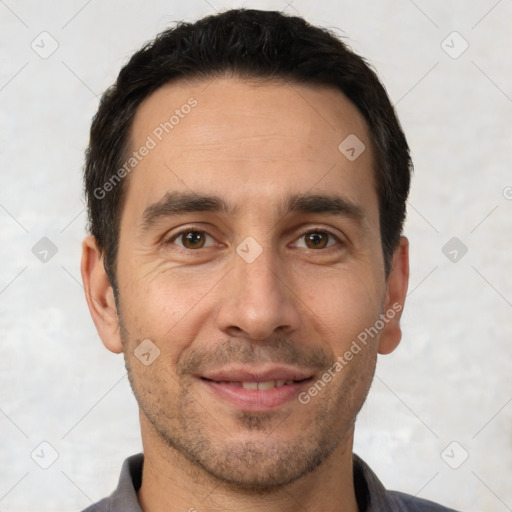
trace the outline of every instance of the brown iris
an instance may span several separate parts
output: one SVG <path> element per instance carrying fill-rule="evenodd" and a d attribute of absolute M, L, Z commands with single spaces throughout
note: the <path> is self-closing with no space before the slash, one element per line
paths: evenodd
<path fill-rule="evenodd" d="M 321 249 L 326 247 L 328 240 L 328 234 L 320 232 L 312 232 L 305 235 L 306 246 L 313 249 Z"/>
<path fill-rule="evenodd" d="M 182 241 L 185 248 L 191 249 L 195 249 L 202 248 L 205 242 L 205 234 L 197 231 L 191 231 L 182 235 Z"/>

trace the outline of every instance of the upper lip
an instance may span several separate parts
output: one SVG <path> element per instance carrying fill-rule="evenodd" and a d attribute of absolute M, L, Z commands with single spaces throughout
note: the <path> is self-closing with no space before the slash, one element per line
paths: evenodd
<path fill-rule="evenodd" d="M 314 373 L 307 370 L 284 366 L 260 367 L 255 367 L 245 366 L 243 367 L 233 367 L 222 369 L 206 371 L 200 375 L 200 377 L 219 382 L 264 382 L 276 380 L 302 380 L 310 378 Z"/>

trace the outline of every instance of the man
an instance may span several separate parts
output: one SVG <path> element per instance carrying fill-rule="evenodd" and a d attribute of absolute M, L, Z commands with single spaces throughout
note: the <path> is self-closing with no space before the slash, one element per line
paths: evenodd
<path fill-rule="evenodd" d="M 92 127 L 85 171 L 91 233 L 83 242 L 82 274 L 90 311 L 104 345 L 115 354 L 123 351 L 132 388 L 138 402 L 144 453 L 126 459 L 116 492 L 87 510 L 134 512 L 243 510 L 288 511 L 447 511 L 439 505 L 385 489 L 367 465 L 352 452 L 355 418 L 366 397 L 374 374 L 377 355 L 392 352 L 401 340 L 400 319 L 408 283 L 408 241 L 401 235 L 412 167 L 406 140 L 383 87 L 366 63 L 329 32 L 276 12 L 232 10 L 166 31 L 133 56 L 103 97 Z"/>

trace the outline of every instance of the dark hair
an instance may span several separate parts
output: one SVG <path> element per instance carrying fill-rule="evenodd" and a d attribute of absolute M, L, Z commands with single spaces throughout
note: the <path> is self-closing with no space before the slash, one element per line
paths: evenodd
<path fill-rule="evenodd" d="M 310 25 L 302 18 L 273 11 L 237 9 L 205 17 L 194 23 L 182 22 L 163 32 L 133 55 L 120 72 L 116 82 L 104 93 L 91 127 L 89 147 L 86 152 L 85 183 L 91 232 L 104 254 L 105 270 L 116 291 L 115 267 L 118 245 L 121 213 L 126 185 L 125 180 L 103 188 L 114 177 L 125 161 L 130 143 L 129 136 L 135 112 L 140 103 L 163 84 L 180 79 L 208 79 L 229 74 L 240 78 L 283 79 L 290 82 L 334 87 L 343 92 L 361 112 L 368 125 L 373 149 L 380 217 L 380 228 L 386 273 L 390 271 L 392 255 L 402 231 L 412 168 L 408 145 L 394 110 L 383 86 L 370 66 L 329 30 Z"/>

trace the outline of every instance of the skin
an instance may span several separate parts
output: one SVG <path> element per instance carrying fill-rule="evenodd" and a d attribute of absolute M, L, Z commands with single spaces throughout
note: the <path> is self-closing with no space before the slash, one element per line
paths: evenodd
<path fill-rule="evenodd" d="M 357 109 L 341 92 L 328 88 L 276 82 L 258 82 L 225 77 L 208 82 L 165 84 L 140 105 L 131 130 L 132 148 L 139 148 L 156 127 L 193 95 L 199 103 L 138 165 L 130 175 L 121 217 L 117 273 L 119 292 L 117 305 L 103 265 L 103 254 L 90 235 L 83 242 L 82 275 L 91 314 L 104 345 L 115 354 L 123 351 L 131 383 L 140 408 L 140 420 L 145 459 L 139 501 L 145 512 L 182 510 L 309 511 L 357 511 L 352 472 L 352 449 L 355 418 L 365 399 L 374 374 L 377 355 L 392 352 L 400 340 L 399 311 L 307 405 L 293 399 L 267 412 L 244 411 L 212 392 L 199 377 L 204 372 L 237 364 L 266 366 L 275 361 L 305 370 L 316 381 L 367 327 L 373 326 L 381 314 L 404 302 L 408 283 L 408 242 L 403 236 L 393 255 L 391 275 L 385 276 L 371 145 L 365 121 Z M 239 210 L 235 212 L 193 212 L 160 218 L 147 229 L 142 228 L 144 211 L 172 191 L 216 195 Z M 289 194 L 335 194 L 358 206 L 362 214 L 361 219 L 324 213 L 287 213 L 276 211 Z M 349 161 L 337 148 L 349 134 L 355 134 L 367 147 L 355 161 Z M 160 356 L 146 367 L 135 356 L 134 351 L 143 339 L 149 339 L 160 349 Z M 252 263 L 247 263 L 235 250 L 250 235 L 263 250 Z M 177 232 L 188 227 L 208 233 L 191 247 Z M 315 236 L 313 245 L 307 235 L 320 230 L 331 230 L 335 237 Z"/>

